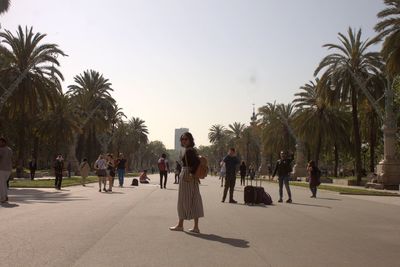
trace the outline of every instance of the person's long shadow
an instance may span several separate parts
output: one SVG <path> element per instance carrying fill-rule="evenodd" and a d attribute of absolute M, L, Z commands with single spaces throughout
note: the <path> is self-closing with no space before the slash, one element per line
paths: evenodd
<path fill-rule="evenodd" d="M 0 206 L 4 208 L 14 208 L 19 206 L 18 204 L 6 202 L 7 203 L 1 203 Z"/>
<path fill-rule="evenodd" d="M 69 190 L 51 191 L 43 190 L 39 188 L 35 189 L 36 188 L 14 188 L 9 190 L 9 194 L 11 201 L 18 203 L 28 204 L 39 203 L 57 203 L 64 202 L 77 201 L 88 200 L 87 198 L 78 196 L 71 196 Z"/>
<path fill-rule="evenodd" d="M 333 208 L 329 206 L 321 205 L 310 204 L 298 203 L 294 202 L 289 205 L 299 205 L 303 206 L 316 207 L 331 209 Z"/>
<path fill-rule="evenodd" d="M 342 199 L 333 198 L 329 198 L 317 197 L 317 199 L 326 200 L 338 201 L 342 201 Z"/>
<path fill-rule="evenodd" d="M 231 238 L 222 237 L 218 235 L 212 234 L 204 234 L 200 233 L 200 234 L 189 233 L 185 232 L 185 233 L 194 237 L 203 239 L 205 240 L 218 242 L 240 248 L 249 248 L 249 241 L 241 239 Z"/>

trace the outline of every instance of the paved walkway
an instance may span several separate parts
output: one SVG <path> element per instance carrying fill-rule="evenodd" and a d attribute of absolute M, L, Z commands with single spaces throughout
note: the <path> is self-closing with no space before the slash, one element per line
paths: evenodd
<path fill-rule="evenodd" d="M 307 188 L 292 187 L 294 204 L 279 203 L 266 207 L 237 205 L 221 203 L 221 188 L 217 177 L 208 177 L 201 186 L 206 217 L 200 221 L 201 235 L 194 235 L 184 232 L 172 232 L 167 229 L 176 223 L 177 186 L 169 183 L 167 190 L 161 190 L 155 185 L 141 185 L 137 188 L 128 187 L 115 189 L 113 193 L 98 193 L 96 183 L 85 187 L 78 186 L 66 188 L 61 191 L 50 189 L 10 189 L 11 204 L 0 208 L 0 229 L 1 237 L 0 266 L 400 266 L 400 198 L 387 197 L 343 196 L 336 193 L 320 191 L 318 199 L 310 199 Z M 276 201 L 278 187 L 273 184 L 263 184 Z M 243 202 L 243 187 L 237 186 L 236 200 Z M 191 228 L 191 222 L 186 222 L 185 229 Z M 157 177 L 151 176 L 152 182 L 156 183 Z"/>

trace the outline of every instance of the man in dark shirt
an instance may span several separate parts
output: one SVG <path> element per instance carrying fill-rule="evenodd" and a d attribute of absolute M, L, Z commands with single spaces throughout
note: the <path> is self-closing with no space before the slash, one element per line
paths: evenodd
<path fill-rule="evenodd" d="M 55 187 L 57 190 L 61 190 L 62 181 L 63 177 L 64 164 L 64 160 L 61 154 L 59 154 L 56 159 L 54 166 L 55 174 Z"/>
<path fill-rule="evenodd" d="M 280 155 L 281 159 L 277 161 L 277 163 L 273 174 L 272 177 L 275 177 L 276 173 L 278 173 L 279 189 L 279 194 L 280 198 L 279 198 L 278 202 L 282 202 L 283 194 L 283 185 L 284 183 L 288 196 L 288 200 L 285 202 L 290 203 L 292 203 L 291 192 L 289 185 L 290 175 L 292 171 L 292 166 L 291 166 L 293 159 L 293 155 L 289 158 L 287 153 L 283 151 L 281 151 Z"/>
<path fill-rule="evenodd" d="M 125 172 L 126 168 L 126 159 L 125 159 L 123 154 L 121 153 L 120 153 L 116 163 L 117 163 L 117 168 L 119 184 L 120 187 L 123 187 L 124 181 Z"/>
<path fill-rule="evenodd" d="M 234 189 L 236 180 L 236 168 L 239 163 L 239 161 L 237 157 L 236 158 L 235 148 L 230 148 L 228 154 L 223 160 L 225 164 L 226 168 L 226 178 L 224 190 L 223 195 L 222 202 L 224 202 L 226 198 L 228 190 L 229 188 L 229 203 L 238 203 L 233 198 Z"/>

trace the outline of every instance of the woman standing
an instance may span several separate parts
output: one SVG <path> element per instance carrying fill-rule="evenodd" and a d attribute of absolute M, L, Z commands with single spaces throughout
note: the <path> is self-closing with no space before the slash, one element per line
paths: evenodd
<path fill-rule="evenodd" d="M 107 157 L 107 176 L 109 183 L 109 187 L 108 191 L 111 192 L 112 192 L 112 188 L 114 183 L 115 175 L 115 162 L 112 154 L 108 154 Z"/>
<path fill-rule="evenodd" d="M 316 165 L 314 161 L 310 161 L 307 166 L 307 170 L 309 174 L 309 186 L 312 193 L 311 199 L 312 198 L 316 198 L 317 188 L 320 184 L 320 177 L 321 173 L 319 169 Z"/>
<path fill-rule="evenodd" d="M 85 185 L 86 183 L 86 178 L 88 177 L 90 169 L 89 163 L 88 163 L 86 158 L 84 158 L 80 166 L 80 172 L 82 179 L 82 186 L 87 186 Z"/>
<path fill-rule="evenodd" d="M 197 152 L 194 148 L 194 140 L 192 134 L 187 132 L 180 137 L 181 146 L 185 148 L 185 152 L 182 158 L 183 166 L 180 176 L 178 199 L 178 203 L 177 207 L 179 220 L 177 225 L 169 229 L 173 231 L 183 231 L 183 226 L 184 220 L 190 220 L 194 219 L 194 225 L 193 229 L 189 229 L 189 232 L 196 233 L 200 233 L 199 226 L 199 218 L 204 216 L 203 206 L 199 188 L 199 179 L 193 176 L 200 163 Z"/>
<path fill-rule="evenodd" d="M 107 167 L 107 163 L 103 156 L 103 155 L 100 154 L 98 159 L 95 163 L 95 169 L 96 169 L 99 180 L 99 192 L 101 192 L 102 184 L 103 182 L 103 191 L 106 192 L 107 192 L 106 187 L 106 181 L 107 171 L 106 173 Z"/>
<path fill-rule="evenodd" d="M 242 162 L 240 166 L 240 171 L 241 181 L 241 185 L 245 185 L 245 179 L 247 171 L 247 168 L 245 162 L 246 161 L 242 161 Z"/>

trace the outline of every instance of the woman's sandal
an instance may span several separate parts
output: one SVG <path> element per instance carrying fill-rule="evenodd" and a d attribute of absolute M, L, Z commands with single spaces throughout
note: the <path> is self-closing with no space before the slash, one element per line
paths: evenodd
<path fill-rule="evenodd" d="M 185 229 L 183 227 L 175 226 L 174 227 L 170 227 L 168 228 L 172 231 L 182 231 Z"/>
<path fill-rule="evenodd" d="M 200 230 L 198 229 L 189 229 L 188 231 L 192 233 L 195 233 L 200 234 Z"/>

